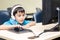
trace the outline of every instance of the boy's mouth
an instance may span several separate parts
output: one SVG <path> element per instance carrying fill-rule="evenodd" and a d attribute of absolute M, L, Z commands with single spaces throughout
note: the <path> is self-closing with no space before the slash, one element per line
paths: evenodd
<path fill-rule="evenodd" d="M 23 23 L 23 21 L 20 21 L 20 23 Z"/>

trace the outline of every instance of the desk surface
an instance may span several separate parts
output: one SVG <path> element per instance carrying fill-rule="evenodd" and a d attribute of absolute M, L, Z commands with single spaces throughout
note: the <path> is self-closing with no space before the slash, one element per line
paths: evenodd
<path fill-rule="evenodd" d="M 30 32 L 29 32 L 21 34 L 15 33 L 10 31 L 4 30 L 0 30 L 0 35 L 11 39 L 14 40 L 28 40 L 28 37 L 34 35 Z"/>
<path fill-rule="evenodd" d="M 34 33 L 30 32 L 19 34 L 9 31 L 5 30 L 0 30 L 0 35 L 11 39 L 14 40 L 30 40 L 32 39 L 28 39 L 28 37 L 33 36 L 33 34 Z M 48 29 L 53 27 L 58 23 L 46 25 L 42 25 L 42 23 L 38 23 L 33 27 L 27 29 L 30 29 L 36 33 L 36 34 L 41 32 L 45 29 Z M 52 39 L 57 37 L 60 36 L 60 32 L 45 32 L 47 33 L 43 33 L 42 36 L 41 34 L 39 38 L 34 39 L 31 40 L 39 40 L 39 39 L 44 40 Z"/>
<path fill-rule="evenodd" d="M 41 34 L 39 38 L 35 39 L 36 40 L 40 40 L 38 39 L 45 40 L 51 40 L 55 38 L 60 37 L 60 32 L 48 32 Z"/>

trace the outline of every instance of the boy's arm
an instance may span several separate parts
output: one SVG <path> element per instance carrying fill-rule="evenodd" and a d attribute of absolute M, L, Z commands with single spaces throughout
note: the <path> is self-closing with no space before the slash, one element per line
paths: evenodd
<path fill-rule="evenodd" d="M 0 30 L 7 30 L 17 27 L 19 27 L 19 25 L 0 25 Z"/>
<path fill-rule="evenodd" d="M 37 23 L 33 21 L 32 21 L 26 25 L 25 25 L 21 28 L 25 29 L 35 25 Z"/>

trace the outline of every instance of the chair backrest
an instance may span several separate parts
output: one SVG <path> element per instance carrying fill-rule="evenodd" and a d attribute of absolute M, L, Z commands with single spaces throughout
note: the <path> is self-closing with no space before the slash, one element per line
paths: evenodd
<path fill-rule="evenodd" d="M 36 13 L 34 13 L 33 18 L 33 20 L 37 22 L 37 23 L 42 22 L 42 10 L 40 8 L 36 8 Z"/>
<path fill-rule="evenodd" d="M 11 16 L 10 15 L 8 12 L 9 11 L 4 10 L 0 10 L 0 25 L 9 20 Z"/>
<path fill-rule="evenodd" d="M 11 17 L 11 15 L 12 7 L 8 7 L 7 10 L 9 13 Z"/>

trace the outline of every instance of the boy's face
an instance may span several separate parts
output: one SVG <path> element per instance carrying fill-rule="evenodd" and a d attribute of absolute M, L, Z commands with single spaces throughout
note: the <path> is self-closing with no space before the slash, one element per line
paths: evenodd
<path fill-rule="evenodd" d="M 15 14 L 15 18 L 19 23 L 23 23 L 23 22 L 25 18 L 25 13 L 23 12 L 18 12 Z"/>

